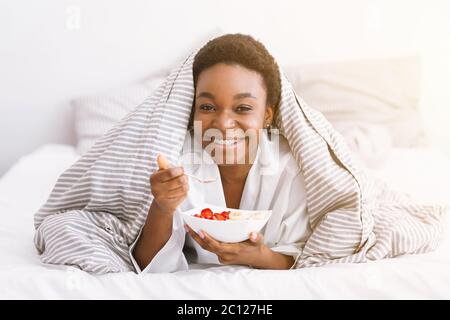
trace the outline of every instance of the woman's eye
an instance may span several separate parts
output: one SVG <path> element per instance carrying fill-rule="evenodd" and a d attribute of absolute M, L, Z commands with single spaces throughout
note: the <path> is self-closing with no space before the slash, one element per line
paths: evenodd
<path fill-rule="evenodd" d="M 215 108 L 211 105 L 201 105 L 199 108 L 200 110 L 205 111 L 213 111 L 214 109 Z"/>
<path fill-rule="evenodd" d="M 237 107 L 236 110 L 236 111 L 241 112 L 245 112 L 250 111 L 253 109 L 249 106 L 245 105 L 241 105 Z"/>

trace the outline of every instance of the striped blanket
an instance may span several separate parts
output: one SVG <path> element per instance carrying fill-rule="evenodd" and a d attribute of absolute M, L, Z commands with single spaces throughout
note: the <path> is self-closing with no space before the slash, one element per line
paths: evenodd
<path fill-rule="evenodd" d="M 134 241 L 145 221 L 152 200 L 149 177 L 157 169 L 156 156 L 160 153 L 165 154 L 172 163 L 177 163 L 185 137 L 194 97 L 192 67 L 195 51 L 177 68 L 172 72 L 158 90 L 120 121 L 71 167 L 60 176 L 48 200 L 35 215 L 35 245 L 44 263 L 72 265 L 96 274 L 134 270 L 129 258 L 129 246 Z M 292 152 L 305 179 L 307 206 L 312 233 L 296 260 L 296 268 L 319 266 L 334 263 L 359 263 L 411 253 L 420 253 L 432 250 L 437 246 L 442 234 L 441 215 L 449 208 L 430 205 L 417 204 L 406 195 L 392 192 L 384 184 L 369 178 L 353 160 L 346 144 L 342 137 L 320 113 L 307 106 L 295 93 L 286 77 L 282 75 L 282 96 L 276 124 L 289 143 Z"/>

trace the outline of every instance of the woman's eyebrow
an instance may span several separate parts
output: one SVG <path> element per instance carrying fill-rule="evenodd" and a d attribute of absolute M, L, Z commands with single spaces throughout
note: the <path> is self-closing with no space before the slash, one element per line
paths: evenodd
<path fill-rule="evenodd" d="M 248 92 L 243 92 L 245 93 L 241 93 L 234 95 L 233 99 L 238 100 L 236 99 L 250 98 L 257 99 L 252 94 Z M 213 101 L 215 98 L 216 97 L 212 94 L 208 92 L 202 92 L 197 95 L 197 98 L 203 97 L 212 99 Z"/>
<path fill-rule="evenodd" d="M 202 92 L 198 94 L 197 97 L 198 98 L 202 97 L 209 98 L 213 100 L 215 99 L 214 95 L 208 92 Z"/>
<path fill-rule="evenodd" d="M 240 93 L 235 95 L 234 98 L 235 100 L 245 98 L 251 98 L 256 99 L 256 97 L 254 97 L 251 93 L 247 92 L 243 93 Z"/>

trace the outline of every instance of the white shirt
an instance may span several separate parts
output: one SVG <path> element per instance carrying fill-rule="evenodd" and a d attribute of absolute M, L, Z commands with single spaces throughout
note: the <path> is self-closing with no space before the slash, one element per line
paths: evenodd
<path fill-rule="evenodd" d="M 285 138 L 280 135 L 275 137 L 274 142 L 270 141 L 266 134 L 262 134 L 256 157 L 247 177 L 241 199 L 239 208 L 246 210 L 272 210 L 272 214 L 262 232 L 264 239 L 264 243 L 274 251 L 298 258 L 311 231 L 306 210 L 306 194 L 303 177 L 293 156 Z M 129 249 L 130 258 L 137 272 L 145 272 L 156 273 L 180 271 L 189 269 L 189 263 L 204 264 L 220 264 L 216 255 L 203 249 L 186 233 L 180 212 L 204 205 L 206 203 L 226 208 L 226 203 L 218 166 L 205 151 L 192 153 L 192 147 L 196 150 L 201 150 L 201 146 L 187 133 L 183 148 L 181 160 L 179 164 L 183 166 L 186 173 L 192 173 L 202 178 L 217 177 L 216 182 L 203 184 L 193 179 L 189 178 L 189 185 L 190 189 L 186 198 L 174 214 L 172 235 L 144 270 L 140 269 L 134 258 L 132 253 L 140 233 Z M 194 164 L 187 159 L 190 152 L 198 161 L 200 155 L 206 162 Z M 275 143 L 278 137 L 279 144 Z"/>

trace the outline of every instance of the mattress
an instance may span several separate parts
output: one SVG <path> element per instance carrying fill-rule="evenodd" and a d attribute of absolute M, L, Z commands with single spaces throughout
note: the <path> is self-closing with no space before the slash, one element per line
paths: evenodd
<path fill-rule="evenodd" d="M 77 159 L 78 155 L 73 147 L 66 145 L 48 144 L 21 158 L 0 180 L 0 293 L 0 299 L 223 299 L 227 300 L 250 299 L 450 299 L 450 219 L 445 219 L 445 235 L 437 250 L 426 254 L 405 256 L 362 264 L 344 264 L 294 270 L 260 270 L 239 266 L 220 266 L 192 265 L 189 271 L 155 274 L 136 274 L 132 272 L 101 275 L 93 275 L 71 266 L 46 265 L 41 263 L 33 244 L 33 215 L 49 194 L 60 173 Z M 376 169 L 371 169 L 371 174 L 385 180 L 395 189 L 407 192 L 421 202 L 427 203 L 450 204 L 450 159 L 439 150 L 429 147 L 410 149 L 395 148 L 386 156 L 383 163 Z"/>

